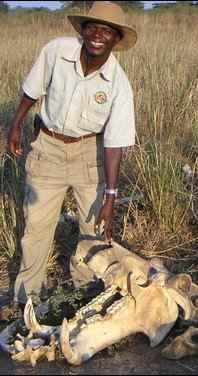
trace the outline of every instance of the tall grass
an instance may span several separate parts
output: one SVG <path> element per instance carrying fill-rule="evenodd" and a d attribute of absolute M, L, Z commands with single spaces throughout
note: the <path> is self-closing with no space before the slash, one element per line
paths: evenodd
<path fill-rule="evenodd" d="M 19 241 L 21 237 L 23 230 L 23 215 L 22 211 L 23 193 L 23 184 L 22 186 L 23 177 L 21 176 L 22 168 L 19 167 L 14 157 L 11 157 L 9 154 L 5 153 L 1 159 L 1 181 L 0 179 L 1 195 L 0 199 L 1 207 L 0 218 L 1 224 L 0 243 L 3 254 L 10 259 L 16 256 L 16 250 L 20 249 Z"/>
<path fill-rule="evenodd" d="M 122 171 L 120 185 L 120 191 L 122 196 L 130 195 L 131 201 L 123 215 L 121 239 L 132 239 L 145 250 L 155 252 L 159 247 L 163 247 L 162 240 L 171 239 L 177 239 L 174 245 L 178 246 L 181 242 L 192 241 L 194 234 L 190 224 L 192 220 L 197 223 L 195 208 L 195 187 L 187 183 L 183 170 L 185 163 L 195 170 L 197 154 L 198 123 L 197 114 L 198 76 L 197 72 L 198 52 L 197 46 L 198 30 L 196 26 L 198 22 L 198 11 L 195 7 L 186 7 L 169 10 L 144 12 L 145 11 L 134 11 L 128 15 L 129 22 L 137 27 L 138 42 L 132 50 L 116 54 L 132 85 L 134 94 L 137 136 L 137 146 L 129 153 L 127 159 L 122 164 Z M 48 41 L 55 37 L 73 34 L 63 12 L 40 14 L 25 14 L 20 16 L 9 14 L 1 18 L 0 27 L 1 36 L 0 87 L 0 119 L 5 137 L 14 111 L 19 101 L 21 90 L 21 84 L 42 46 Z M 13 213 L 13 221 L 11 227 L 15 233 L 16 223 L 16 202 L 9 199 L 8 205 Z M 7 248 L 13 249 L 15 243 L 7 239 Z M 25 129 L 31 126 L 31 116 L 25 123 Z M 3 198 L 1 214 L 6 204 Z M 1 232 L 5 234 L 5 223 Z M 17 188 L 14 182 L 12 189 Z M 32 112 L 37 110 L 36 106 Z"/>

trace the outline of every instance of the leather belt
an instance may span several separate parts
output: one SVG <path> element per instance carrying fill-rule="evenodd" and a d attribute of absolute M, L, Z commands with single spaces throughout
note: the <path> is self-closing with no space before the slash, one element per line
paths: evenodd
<path fill-rule="evenodd" d="M 48 135 L 62 141 L 66 144 L 77 142 L 78 142 L 84 139 L 96 136 L 96 135 L 97 134 L 93 133 L 79 137 L 74 137 L 68 136 L 51 131 L 46 127 L 42 124 L 41 130 Z"/>

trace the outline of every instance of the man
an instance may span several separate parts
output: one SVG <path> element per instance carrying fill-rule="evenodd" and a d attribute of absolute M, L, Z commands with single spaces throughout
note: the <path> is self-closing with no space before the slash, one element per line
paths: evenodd
<path fill-rule="evenodd" d="M 32 148 L 26 160 L 26 191 L 24 203 L 25 231 L 22 240 L 22 258 L 20 270 L 15 283 L 15 302 L 25 304 L 28 296 L 35 293 L 38 297 L 44 282 L 48 257 L 66 189 L 72 186 L 79 213 L 80 239 L 96 239 L 96 232 L 102 232 L 102 224 L 106 241 L 111 243 L 113 210 L 117 190 L 122 149 L 134 144 L 135 135 L 133 97 L 128 79 L 111 51 L 131 48 L 136 42 L 136 31 L 125 24 L 123 11 L 118 5 L 103 1 L 96 1 L 87 16 L 74 15 L 68 17 L 74 28 L 80 35 L 80 39 L 68 37 L 55 39 L 44 46 L 23 85 L 24 95 L 13 120 L 8 140 L 8 150 L 16 156 L 21 156 L 23 152 L 21 145 L 21 124 L 28 111 L 41 96 L 42 98 L 40 121 L 41 130 L 36 140 L 31 144 Z M 82 249 L 80 241 L 76 254 L 72 259 L 71 272 L 76 280 L 76 286 L 86 282 L 86 277 L 80 275 L 78 262 Z"/>

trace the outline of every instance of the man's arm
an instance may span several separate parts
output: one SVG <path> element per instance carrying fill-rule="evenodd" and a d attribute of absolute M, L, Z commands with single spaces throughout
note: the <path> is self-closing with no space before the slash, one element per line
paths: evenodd
<path fill-rule="evenodd" d="M 104 164 L 106 180 L 106 188 L 109 189 L 116 189 L 118 184 L 120 167 L 120 163 L 122 155 L 122 148 L 118 147 L 119 148 L 109 148 L 105 147 L 104 150 Z"/>
<path fill-rule="evenodd" d="M 116 189 L 118 185 L 121 157 L 122 159 L 122 148 L 104 148 L 104 164 L 106 180 L 106 189 Z M 104 227 L 103 227 L 105 236 L 105 240 L 107 240 L 110 244 L 111 242 L 113 230 L 112 227 L 113 211 L 115 198 L 115 194 L 108 194 L 107 192 L 105 202 L 101 209 L 98 217 L 96 223 L 96 229 L 98 226 L 99 230 L 102 223 L 104 223 Z"/>
<path fill-rule="evenodd" d="M 16 156 L 20 156 L 24 153 L 21 147 L 21 135 L 22 137 L 21 125 L 23 120 L 30 109 L 36 102 L 36 100 L 31 98 L 24 93 L 24 94 L 12 121 L 11 127 L 8 136 L 8 151 L 15 155 Z"/>

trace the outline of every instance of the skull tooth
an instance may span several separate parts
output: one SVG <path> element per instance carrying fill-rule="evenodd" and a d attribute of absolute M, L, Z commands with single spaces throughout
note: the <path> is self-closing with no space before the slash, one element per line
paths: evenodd
<path fill-rule="evenodd" d="M 97 321 L 101 321 L 102 319 L 101 315 L 97 314 L 99 315 L 96 315 L 87 319 L 86 318 L 87 325 L 93 323 L 95 323 Z"/>
<path fill-rule="evenodd" d="M 124 298 L 120 299 L 121 300 L 114 302 L 108 309 L 107 307 L 107 312 L 108 314 L 112 314 L 114 313 L 123 307 L 125 303 L 125 299 Z"/>
<path fill-rule="evenodd" d="M 93 310 L 100 311 L 104 302 L 116 291 L 110 287 L 95 298 L 85 306 L 78 310 L 80 311 L 76 312 L 76 319 L 81 318 L 92 309 Z"/>

